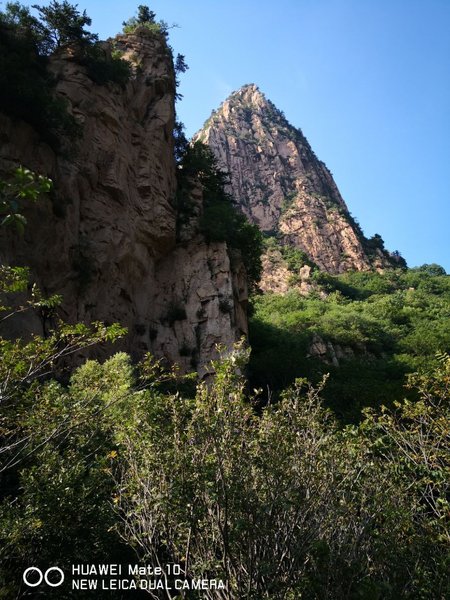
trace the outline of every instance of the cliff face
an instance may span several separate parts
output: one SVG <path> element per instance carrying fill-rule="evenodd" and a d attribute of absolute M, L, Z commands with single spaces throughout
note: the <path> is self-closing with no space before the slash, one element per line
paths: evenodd
<path fill-rule="evenodd" d="M 140 29 L 132 35 L 118 37 L 114 45 L 136 66 L 134 75 L 124 87 L 115 84 L 95 85 L 69 49 L 64 49 L 51 59 L 50 67 L 58 81 L 57 94 L 67 99 L 70 111 L 82 125 L 82 137 L 65 153 L 56 153 L 40 139 L 30 126 L 0 115 L 0 172 L 5 173 L 20 163 L 54 181 L 53 198 L 43 200 L 25 212 L 28 222 L 24 238 L 3 231 L 0 243 L 0 262 L 29 265 L 34 279 L 46 293 L 60 293 L 64 299 L 62 310 L 64 318 L 70 321 L 118 321 L 130 331 L 122 346 L 136 355 L 149 350 L 187 368 L 198 367 L 201 372 L 213 356 L 215 343 L 232 344 L 247 328 L 245 313 L 246 289 L 244 273 L 239 265 L 232 269 L 225 244 L 206 245 L 198 235 L 184 241 L 182 247 L 176 244 L 176 215 L 174 205 L 176 186 L 173 140 L 175 82 L 171 56 L 163 39 Z M 28 321 L 27 328 L 39 331 L 41 323 Z"/>
<path fill-rule="evenodd" d="M 322 269 L 332 273 L 339 273 L 349 270 L 365 270 L 390 266 L 392 261 L 388 254 L 377 248 L 369 249 L 368 242 L 351 216 L 328 169 L 315 155 L 303 134 L 288 123 L 281 112 L 263 95 L 255 85 L 247 85 L 231 95 L 211 116 L 195 138 L 208 144 L 218 160 L 220 167 L 230 175 L 230 191 L 247 216 L 268 234 L 277 234 L 284 244 L 296 247 L 307 253 L 310 259 Z M 266 260 L 262 288 L 271 289 L 267 277 L 272 275 Z"/>

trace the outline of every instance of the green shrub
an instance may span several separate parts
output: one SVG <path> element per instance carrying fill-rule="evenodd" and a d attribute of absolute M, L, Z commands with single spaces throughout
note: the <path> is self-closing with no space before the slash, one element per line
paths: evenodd
<path fill-rule="evenodd" d="M 72 563 L 88 561 L 102 561 L 106 555 L 117 562 L 134 560 L 131 550 L 120 540 L 115 528 L 116 517 L 112 502 L 115 488 L 113 474 L 116 465 L 117 445 L 114 440 L 113 425 L 115 418 L 124 418 L 130 399 L 131 367 L 127 356 L 117 355 L 102 365 L 90 360 L 72 374 L 69 385 L 65 387 L 53 380 L 38 384 L 22 386 L 19 394 L 14 394 L 14 407 L 4 407 L 2 414 L 2 432 L 7 433 L 9 442 L 15 441 L 15 447 L 3 453 L 0 465 L 0 478 L 2 490 L 0 501 L 0 565 L 1 597 L 6 599 L 18 593 L 23 572 L 30 564 L 45 565 L 57 564 L 68 573 Z M 45 596 L 51 598 L 71 597 L 70 588 L 63 590 L 46 590 Z M 16 356 L 28 361 L 25 345 Z M 8 358 L 13 348 L 2 348 Z M 45 342 L 36 340 L 36 348 L 43 346 Z M 2 367 L 0 377 L 4 384 L 4 371 Z"/>
<path fill-rule="evenodd" d="M 317 265 L 311 260 L 305 252 L 299 249 L 289 245 L 281 245 L 280 248 L 283 257 L 286 263 L 288 268 L 292 273 L 297 274 L 303 266 L 307 265 L 314 271 L 318 269 Z"/>
<path fill-rule="evenodd" d="M 37 174 L 23 167 L 17 167 L 6 180 L 0 180 L 0 216 L 2 219 L 0 226 L 15 226 L 22 234 L 27 221 L 22 213 L 24 202 L 36 202 L 40 195 L 50 192 L 52 185 L 52 181 L 45 177 Z"/>
<path fill-rule="evenodd" d="M 163 35 L 167 35 L 168 25 L 163 21 L 156 22 L 156 13 L 150 10 L 148 6 L 144 5 L 138 5 L 138 13 L 136 17 L 132 17 L 123 23 L 123 33 L 132 35 L 139 26 L 145 28 L 150 34 Z"/>
<path fill-rule="evenodd" d="M 436 366 L 408 379 L 419 401 L 399 403 L 395 410 L 367 411 L 360 426 L 341 427 L 320 400 L 321 387 L 312 389 L 303 378 L 282 393 L 279 402 L 254 410 L 259 398 L 246 396 L 247 383 L 242 376 L 250 353 L 241 343 L 212 363 L 213 375 L 207 383 L 199 383 L 194 397 L 163 387 L 173 380 L 150 355 L 136 365 L 122 352 L 101 363 L 90 360 L 74 370 L 66 385 L 55 380 L 60 353 L 78 352 L 91 343 L 113 339 L 124 331 L 99 325 L 93 329 L 80 325 L 62 327 L 46 339 L 35 337 L 29 343 L 1 340 L 0 385 L 2 390 L 0 486 L 0 580 L 4 599 L 18 596 L 23 569 L 32 564 L 57 564 L 68 570 L 72 563 L 103 562 L 105 554 L 116 563 L 139 562 L 149 566 L 180 563 L 184 577 L 223 579 L 228 597 L 329 599 L 331 589 L 334 598 L 443 598 L 448 596 L 448 463 L 450 359 L 445 353 L 436 357 Z M 273 312 L 281 304 L 277 322 L 290 334 L 290 314 L 303 315 L 301 328 L 328 314 L 328 303 L 291 293 L 284 297 L 258 298 L 259 310 Z M 26 271 L 5 271 L 4 291 L 24 290 Z M 69 587 L 45 592 L 49 598 L 71 597 Z M 202 597 L 217 598 L 216 590 L 203 590 Z M 279 364 L 290 357 L 289 347 L 285 346 Z M 277 364 L 267 364 L 272 373 Z"/>
<path fill-rule="evenodd" d="M 114 49 L 110 54 L 103 48 L 97 45 L 92 45 L 86 52 L 84 57 L 80 62 L 86 67 L 88 76 L 98 85 L 105 85 L 108 83 L 115 83 L 124 86 L 129 80 L 132 73 L 131 64 L 126 60 L 122 59 L 120 54 Z"/>
<path fill-rule="evenodd" d="M 411 269 L 411 271 L 420 273 L 424 273 L 428 275 L 437 276 L 447 275 L 445 269 L 441 266 L 435 263 L 430 264 L 425 264 L 419 267 Z"/>
<path fill-rule="evenodd" d="M 361 426 L 340 430 L 329 412 L 323 409 L 317 390 L 308 389 L 300 379 L 292 389 L 286 391 L 278 404 L 266 407 L 258 417 L 244 396 L 245 382 L 236 373 L 244 368 L 247 354 L 241 347 L 215 364 L 214 384 L 198 386 L 195 399 L 190 401 L 174 396 L 153 395 L 135 416 L 140 434 L 136 436 L 129 416 L 127 430 L 122 440 L 126 465 L 121 483 L 121 511 L 126 523 L 125 534 L 144 564 L 179 563 L 187 578 L 212 577 L 225 581 L 228 597 L 328 599 L 331 588 L 335 599 L 354 598 L 444 597 L 448 590 L 445 546 L 449 533 L 445 512 L 448 508 L 445 451 L 439 442 L 448 433 L 448 407 L 441 401 L 448 382 L 448 366 L 436 375 L 433 397 L 427 398 L 433 384 L 428 378 L 422 379 L 423 399 L 421 406 L 405 405 L 401 413 L 368 414 Z M 217 598 L 216 590 L 204 590 L 203 598 Z"/>

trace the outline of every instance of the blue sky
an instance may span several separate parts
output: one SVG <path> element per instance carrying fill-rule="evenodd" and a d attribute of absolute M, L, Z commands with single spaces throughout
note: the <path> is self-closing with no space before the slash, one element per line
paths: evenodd
<path fill-rule="evenodd" d="M 175 51 L 185 55 L 190 68 L 182 77 L 181 93 L 185 96 L 178 106 L 178 117 L 185 123 L 188 135 L 193 134 L 227 95 L 245 83 L 255 83 L 281 109 L 292 124 L 301 128 L 317 155 L 330 169 L 350 210 L 360 223 L 366 235 L 381 234 L 390 250 L 399 249 L 410 266 L 437 261 L 450 271 L 450 247 L 448 231 L 450 220 L 450 0 L 155 0 L 148 4 L 159 18 L 180 26 L 170 31 L 170 42 Z M 88 1 L 78 0 L 79 8 L 85 8 L 93 20 L 92 28 L 105 38 L 120 30 L 122 21 L 134 14 L 138 3 L 126 0 Z"/>

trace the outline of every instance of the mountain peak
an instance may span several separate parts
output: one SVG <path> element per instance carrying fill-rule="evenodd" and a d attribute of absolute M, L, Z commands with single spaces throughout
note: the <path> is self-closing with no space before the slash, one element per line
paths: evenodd
<path fill-rule="evenodd" d="M 256 106 L 260 106 L 267 103 L 267 101 L 264 95 L 256 84 L 251 83 L 244 85 L 237 90 L 231 93 L 230 95 L 224 103 L 233 103 L 237 101 L 242 103 L 246 105 Z"/>
<path fill-rule="evenodd" d="M 251 83 L 243 86 L 231 94 L 211 116 L 194 138 L 208 144 L 215 156 L 221 169 L 230 174 L 230 192 L 245 214 L 268 235 L 274 235 L 285 245 L 292 246 L 307 254 L 310 260 L 322 269 L 331 273 L 338 273 L 349 270 L 364 270 L 389 266 L 391 258 L 381 250 L 373 249 L 357 224 L 352 218 L 330 172 L 322 162 L 318 160 L 302 132 L 291 125 L 280 110 L 261 92 L 257 85 Z"/>
<path fill-rule="evenodd" d="M 245 84 L 242 86 L 237 90 L 231 93 L 230 97 L 239 96 L 246 96 L 256 94 L 263 95 L 257 85 L 253 83 L 248 83 L 250 84 Z"/>

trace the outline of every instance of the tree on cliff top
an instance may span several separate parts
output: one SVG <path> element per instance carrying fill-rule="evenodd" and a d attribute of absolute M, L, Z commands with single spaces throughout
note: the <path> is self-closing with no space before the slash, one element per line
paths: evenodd
<path fill-rule="evenodd" d="M 73 42 L 83 43 L 89 45 L 98 41 L 98 36 L 85 29 L 85 26 L 90 26 L 92 21 L 87 15 L 85 10 L 81 14 L 77 9 L 77 5 L 72 5 L 66 0 L 59 2 L 53 0 L 48 6 L 44 7 L 37 5 L 32 5 L 39 13 L 41 22 L 45 28 L 47 33 L 46 37 L 47 43 L 46 53 L 49 54 L 62 45 Z"/>
<path fill-rule="evenodd" d="M 168 23 L 162 20 L 156 22 L 156 13 L 150 10 L 147 5 L 139 5 L 138 8 L 137 15 L 130 18 L 122 23 L 123 27 L 123 33 L 128 34 L 134 33 L 137 28 L 142 26 L 152 33 L 161 34 L 167 37 L 169 28 L 177 27 L 174 23 L 169 27 Z"/>
<path fill-rule="evenodd" d="M 32 44 L 40 56 L 48 56 L 57 48 L 64 44 L 74 42 L 93 44 L 98 40 L 98 36 L 88 31 L 85 27 L 91 25 L 91 20 L 84 10 L 81 14 L 77 9 L 77 5 L 72 5 L 66 0 L 59 2 L 54 0 L 47 6 L 31 5 L 38 13 L 38 17 L 32 16 L 28 7 L 22 5 L 18 2 L 7 2 L 5 11 L 0 13 L 0 24 L 3 29 L 19 38 Z"/>
<path fill-rule="evenodd" d="M 139 24 L 149 23 L 153 23 L 155 22 L 156 14 L 155 12 L 150 10 L 148 6 L 144 5 L 139 5 L 138 8 L 138 13 L 137 20 Z"/>

